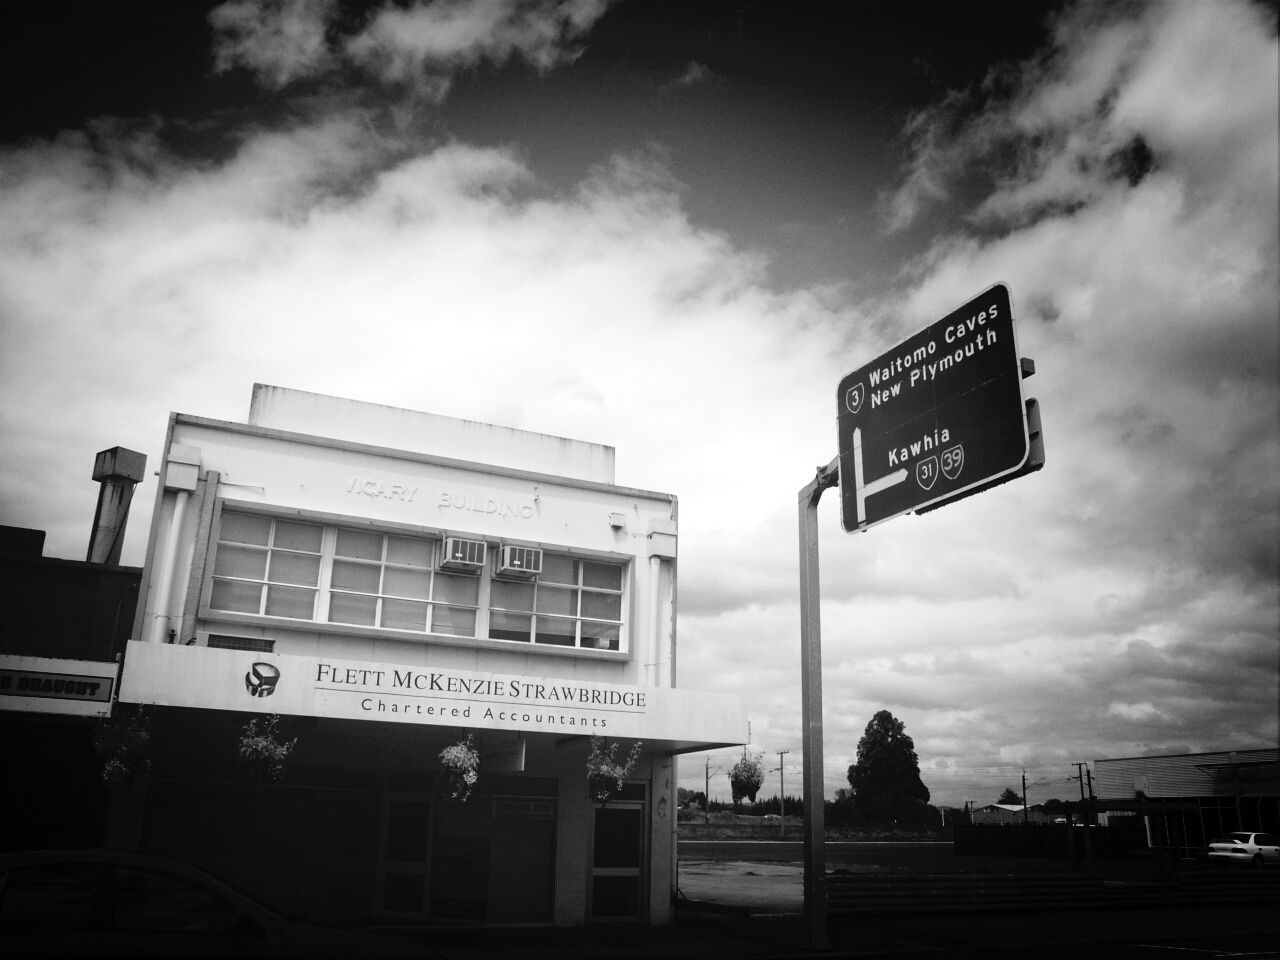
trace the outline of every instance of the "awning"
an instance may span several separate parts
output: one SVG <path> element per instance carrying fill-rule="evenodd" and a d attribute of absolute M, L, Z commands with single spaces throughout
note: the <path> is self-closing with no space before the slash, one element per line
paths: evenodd
<path fill-rule="evenodd" d="M 132 641 L 127 647 L 120 692 L 121 701 L 169 706 L 227 710 L 573 736 L 597 735 L 643 740 L 652 747 L 675 753 L 748 743 L 748 717 L 739 696 L 671 688 L 643 687 L 558 677 L 464 671 L 448 666 L 360 661 Z"/>

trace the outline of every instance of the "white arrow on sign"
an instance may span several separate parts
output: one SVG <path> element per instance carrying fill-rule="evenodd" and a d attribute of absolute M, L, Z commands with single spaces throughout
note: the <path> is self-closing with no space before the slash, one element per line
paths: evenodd
<path fill-rule="evenodd" d="M 908 470 L 902 468 L 868 483 L 864 483 L 864 470 L 861 443 L 861 427 L 854 427 L 853 440 L 856 498 L 857 519 L 859 523 L 865 522 L 866 517 L 865 504 L 866 498 L 904 481 L 908 478 Z"/>

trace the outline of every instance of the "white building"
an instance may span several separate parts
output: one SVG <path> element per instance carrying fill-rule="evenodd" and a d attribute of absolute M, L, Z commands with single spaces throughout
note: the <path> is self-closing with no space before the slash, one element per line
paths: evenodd
<path fill-rule="evenodd" d="M 193 860 L 289 910 L 331 918 L 388 918 L 574 924 L 607 920 L 668 921 L 674 884 L 676 756 L 682 752 L 747 742 L 747 717 L 738 697 L 675 689 L 677 499 L 614 484 L 612 447 L 258 385 L 247 424 L 171 416 L 134 631 L 124 662 L 120 700 L 154 705 L 151 774 L 114 816 L 115 841 Z M 238 752 L 248 719 L 279 714 L 281 740 L 297 740 L 280 783 L 250 782 Z M 623 758 L 638 741 L 643 748 L 620 793 L 603 805 L 587 798 L 587 759 L 593 735 Z M 479 779 L 466 802 L 450 798 L 438 754 L 469 736 L 480 754 Z"/>

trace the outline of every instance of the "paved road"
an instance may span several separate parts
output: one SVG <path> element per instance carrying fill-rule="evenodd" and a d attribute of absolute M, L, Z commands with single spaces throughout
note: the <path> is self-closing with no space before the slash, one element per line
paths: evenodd
<path fill-rule="evenodd" d="M 1184 960 L 1234 957 L 1252 960 L 1280 959 L 1280 911 L 1265 903 L 1178 904 L 1064 909 L 1033 907 L 990 913 L 948 913 L 889 916 L 831 917 L 830 944 L 840 956 L 928 956 L 962 960 L 1023 960 L 1030 955 L 1039 960 L 1129 960 Z M 742 924 L 789 918 L 791 934 L 776 937 L 779 946 L 795 948 L 804 939 L 802 866 L 784 859 L 794 854 L 779 843 L 772 849 L 750 844 L 680 844 L 679 883 L 682 895 L 694 904 L 709 904 L 741 917 Z M 862 860 L 901 863 L 914 859 L 924 864 L 951 854 L 907 844 L 883 844 L 878 847 L 852 844 L 834 854 L 854 861 L 849 869 L 868 872 L 884 869 L 881 864 Z M 717 859 L 746 853 L 752 860 Z M 692 854 L 705 854 L 707 859 L 693 859 Z"/>
<path fill-rule="evenodd" d="M 846 869 L 857 872 L 868 870 L 908 870 L 912 872 L 997 872 L 1018 873 L 1063 872 L 1077 869 L 1115 879 L 1137 880 L 1149 877 L 1155 865 L 1153 861 L 1129 860 L 1096 861 L 1091 864 L 1074 866 L 1060 859 L 972 856 L 957 856 L 951 841 L 831 841 L 825 844 L 826 867 L 829 871 Z M 799 864 L 803 862 L 803 844 L 799 841 L 722 841 L 678 840 L 678 856 L 681 861 L 726 861 Z"/>
<path fill-rule="evenodd" d="M 824 844 L 828 869 L 871 867 L 920 871 L 947 871 L 972 869 L 973 865 L 969 858 L 956 858 L 953 844 L 949 841 L 832 841 Z M 678 855 L 681 860 L 734 861 L 765 863 L 803 863 L 803 844 L 798 840 L 776 841 L 724 841 L 678 840 Z M 1055 869 L 1062 869 L 1055 861 Z"/>
<path fill-rule="evenodd" d="M 1207 960 L 1230 957 L 1263 960 L 1280 957 L 1280 921 L 1258 905 L 1182 906 L 1175 908 L 1069 911 L 1036 910 L 973 916 L 930 916 L 874 920 L 849 918 L 832 924 L 832 946 L 854 955 L 869 949 L 899 947 L 905 952 L 944 957 L 954 960 L 1082 960 Z"/>

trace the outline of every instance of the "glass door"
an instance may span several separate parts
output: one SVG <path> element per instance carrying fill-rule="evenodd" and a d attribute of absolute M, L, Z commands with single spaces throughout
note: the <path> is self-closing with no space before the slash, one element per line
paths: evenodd
<path fill-rule="evenodd" d="M 646 843 L 645 802 L 612 801 L 595 809 L 590 916 L 594 921 L 642 921 L 645 913 L 645 860 Z"/>

